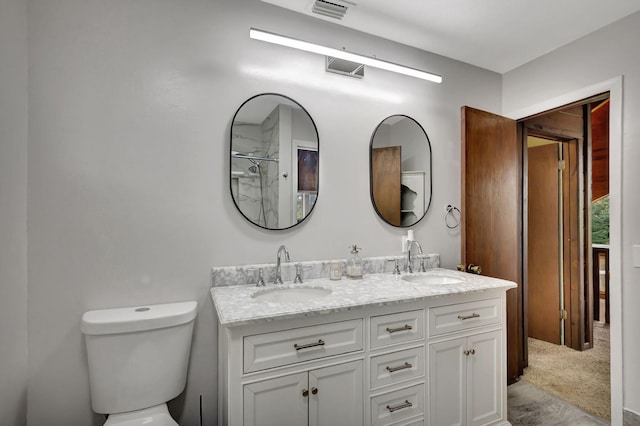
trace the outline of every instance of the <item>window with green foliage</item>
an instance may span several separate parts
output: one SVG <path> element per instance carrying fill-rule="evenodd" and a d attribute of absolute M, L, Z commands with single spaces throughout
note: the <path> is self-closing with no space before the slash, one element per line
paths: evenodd
<path fill-rule="evenodd" d="M 609 197 L 608 195 L 592 203 L 592 244 L 609 244 Z"/>

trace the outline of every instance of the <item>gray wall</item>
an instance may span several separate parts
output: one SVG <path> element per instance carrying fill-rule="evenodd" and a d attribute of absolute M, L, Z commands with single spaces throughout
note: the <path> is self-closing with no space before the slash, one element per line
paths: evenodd
<path fill-rule="evenodd" d="M 441 252 L 443 266 L 452 267 L 459 261 L 459 234 L 447 232 L 443 217 L 446 204 L 459 205 L 460 107 L 466 104 L 498 113 L 501 108 L 501 75 L 280 9 L 255 0 L 219 1 L 202 0 L 172 1 L 32 0 L 29 5 L 30 116 L 29 129 L 29 424 L 97 424 L 103 419 L 91 413 L 85 348 L 78 324 L 83 312 L 91 309 L 193 299 L 200 302 L 187 393 L 171 406 L 172 413 L 186 425 L 198 424 L 198 398 L 202 394 L 204 424 L 214 424 L 216 413 L 216 321 L 209 295 L 211 266 L 273 262 L 278 245 L 286 243 L 295 261 L 348 256 L 347 245 L 356 242 L 363 247 L 363 256 L 398 255 L 403 231 L 386 225 L 374 212 L 369 199 L 368 148 L 371 134 L 379 121 L 392 114 L 408 114 L 421 123 L 431 138 L 434 160 L 434 188 L 432 209 L 414 229 L 416 237 L 428 252 Z M 242 101 L 260 92 L 278 92 L 294 98 L 312 114 L 320 135 L 320 195 L 314 213 L 299 227 L 283 232 L 265 231 L 247 222 L 235 209 L 229 193 L 228 146 L 230 120 Z M 384 58 L 443 74 L 445 83 L 439 85 L 368 68 L 362 81 L 324 72 L 324 58 L 248 39 L 248 30 L 252 26 Z"/>
<path fill-rule="evenodd" d="M 26 424 L 27 357 L 27 230 L 26 226 L 27 208 L 27 4 L 25 0 L 0 0 L 0 242 L 0 424 L 9 426 Z"/>
<path fill-rule="evenodd" d="M 624 407 L 640 414 L 640 366 L 637 361 L 640 350 L 640 340 L 637 326 L 640 322 L 640 311 L 637 307 L 640 297 L 640 270 L 632 266 L 632 245 L 640 243 L 640 223 L 637 218 L 640 207 L 640 192 L 637 187 L 640 180 L 640 141 L 640 52 L 637 47 L 637 41 L 640 37 L 640 12 L 622 20 L 531 62 L 503 76 L 503 112 L 517 111 L 599 83 L 623 75 L 622 144 L 622 192 L 621 197 L 622 235 L 621 270 L 622 284 L 621 294 L 622 302 L 621 313 Z M 620 365 L 612 365 L 612 369 L 619 369 Z"/>

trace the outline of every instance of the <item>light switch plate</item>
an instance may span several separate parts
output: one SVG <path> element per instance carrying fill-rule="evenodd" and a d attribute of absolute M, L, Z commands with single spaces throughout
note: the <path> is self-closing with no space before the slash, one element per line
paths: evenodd
<path fill-rule="evenodd" d="M 640 268 L 640 245 L 634 245 L 633 248 L 633 264 L 635 268 Z"/>

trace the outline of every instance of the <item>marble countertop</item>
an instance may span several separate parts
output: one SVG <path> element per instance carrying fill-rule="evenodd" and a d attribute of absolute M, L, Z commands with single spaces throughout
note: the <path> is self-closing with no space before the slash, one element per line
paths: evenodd
<path fill-rule="evenodd" d="M 263 287 L 252 285 L 244 285 L 213 287 L 210 291 L 220 324 L 227 327 L 313 315 L 318 315 L 348 310 L 357 307 L 405 303 L 454 294 L 513 288 L 517 286 L 514 282 L 451 270 L 437 268 L 421 273 L 395 275 L 387 273 L 365 275 L 363 279 L 355 280 L 345 279 L 334 281 L 325 278 L 308 280 L 301 284 L 268 285 Z M 298 302 L 281 303 L 261 301 L 251 298 L 254 293 L 272 289 L 289 287 L 321 287 L 332 291 L 329 295 Z M 462 279 L 461 283 L 447 284 L 426 284 L 407 281 L 401 277 L 442 275 Z"/>

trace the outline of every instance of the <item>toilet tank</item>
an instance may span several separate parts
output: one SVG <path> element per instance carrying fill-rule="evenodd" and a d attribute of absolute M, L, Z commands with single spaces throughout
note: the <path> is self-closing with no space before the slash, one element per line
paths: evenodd
<path fill-rule="evenodd" d="M 164 403 L 178 396 L 185 388 L 194 321 L 197 311 L 197 301 L 186 302 L 89 311 L 83 315 L 81 325 L 86 341 L 92 404 L 93 410 L 98 413 L 113 414 L 137 410 Z"/>

